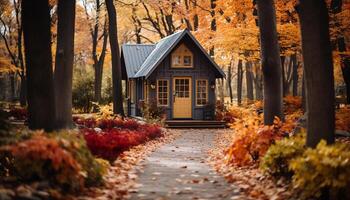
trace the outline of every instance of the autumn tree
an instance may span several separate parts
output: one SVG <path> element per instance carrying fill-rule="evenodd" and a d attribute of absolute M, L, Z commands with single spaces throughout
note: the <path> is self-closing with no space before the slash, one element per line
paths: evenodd
<path fill-rule="evenodd" d="M 325 1 L 315 0 L 301 0 L 298 6 L 301 27 L 302 43 L 304 66 L 306 86 L 306 99 L 308 123 L 307 126 L 307 146 L 314 147 L 323 139 L 330 143 L 334 142 L 335 117 L 334 110 L 334 84 L 333 69 L 332 52 L 329 33 L 329 23 L 328 10 Z"/>
<path fill-rule="evenodd" d="M 15 72 L 11 72 L 11 78 L 12 92 L 14 89 L 15 73 L 17 73 L 21 79 L 20 86 L 20 103 L 22 106 L 26 105 L 26 75 L 24 59 L 23 54 L 23 41 L 22 43 L 23 35 L 23 30 L 21 16 L 21 0 L 13 0 L 13 2 L 7 1 L 0 2 L 2 4 L 0 8 L 0 20 L 2 27 L 0 31 L 0 35 L 5 45 L 5 48 L 10 58 L 11 65 L 13 65 L 17 68 Z"/>
<path fill-rule="evenodd" d="M 350 104 L 350 57 L 349 53 L 347 53 L 348 50 L 346 42 L 346 30 L 344 30 L 349 28 L 349 17 L 350 15 L 348 10 L 344 9 L 344 5 L 346 1 L 338 0 L 331 0 L 330 5 L 330 10 L 332 14 L 333 19 L 333 23 L 332 24 L 334 29 L 338 29 L 334 31 L 335 33 L 335 39 L 334 44 L 335 50 L 337 50 L 340 57 L 340 65 L 343 77 L 344 82 L 346 86 L 347 103 Z M 347 22 L 347 24 L 342 24 L 342 22 Z M 348 1 L 348 8 L 350 3 Z"/>
<path fill-rule="evenodd" d="M 22 7 L 21 11 L 23 30 L 25 53 L 25 63 L 27 71 L 28 93 L 28 121 L 30 129 L 44 129 L 51 132 L 54 128 L 55 120 L 55 103 L 53 79 L 51 45 L 50 16 L 48 0 L 26 0 L 22 2 Z"/>
<path fill-rule="evenodd" d="M 104 17 L 104 21 L 101 25 L 101 21 L 103 15 L 102 8 L 102 2 L 99 0 L 87 1 L 89 0 L 83 0 L 83 4 L 85 11 L 86 17 L 89 22 L 89 29 L 92 43 L 91 56 L 93 62 L 94 74 L 95 79 L 94 82 L 94 100 L 99 103 L 101 100 L 102 78 L 103 76 L 103 68 L 106 55 L 108 38 L 107 19 L 108 18 Z M 88 10 L 92 6 L 93 11 Z M 102 25 L 102 33 L 100 33 L 101 29 Z M 101 44 L 101 39 L 102 41 L 102 47 Z"/>
<path fill-rule="evenodd" d="M 109 28 L 110 45 L 112 56 L 112 68 L 113 90 L 113 112 L 116 114 L 124 115 L 123 106 L 122 85 L 122 74 L 120 56 L 118 40 L 117 31 L 117 20 L 116 22 L 117 17 L 116 10 L 114 5 L 113 0 L 105 0 L 108 14 Z"/>
<path fill-rule="evenodd" d="M 275 117 L 283 118 L 282 101 L 282 91 L 281 64 L 279 47 L 277 35 L 276 25 L 275 8 L 273 0 L 257 0 L 258 13 L 258 17 L 260 33 L 261 57 L 263 75 L 264 89 L 264 124 L 269 125 L 273 123 Z"/>
<path fill-rule="evenodd" d="M 67 128 L 72 127 L 72 85 L 73 71 L 74 49 L 75 18 L 75 0 L 59 0 L 57 14 L 58 12 L 57 39 L 57 43 L 55 65 L 54 83 L 55 85 L 55 95 L 57 128 Z"/>

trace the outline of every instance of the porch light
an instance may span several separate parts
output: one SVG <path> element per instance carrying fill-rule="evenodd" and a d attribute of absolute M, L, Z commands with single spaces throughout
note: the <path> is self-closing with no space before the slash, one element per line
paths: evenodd
<path fill-rule="evenodd" d="M 151 83 L 150 87 L 151 85 L 151 89 L 155 89 L 156 87 L 154 83 Z"/>
<path fill-rule="evenodd" d="M 211 89 L 215 89 L 215 83 L 211 83 L 210 87 Z"/>

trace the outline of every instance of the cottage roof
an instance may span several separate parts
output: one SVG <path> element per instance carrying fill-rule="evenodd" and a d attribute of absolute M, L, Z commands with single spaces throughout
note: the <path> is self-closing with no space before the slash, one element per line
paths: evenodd
<path fill-rule="evenodd" d="M 224 73 L 221 69 L 213 60 L 203 48 L 191 33 L 186 29 L 181 31 L 177 32 L 162 39 L 154 45 L 148 45 L 147 49 L 142 51 L 143 55 L 141 56 L 135 55 L 139 52 L 130 48 L 136 48 L 144 45 L 123 45 L 122 49 L 125 61 L 125 65 L 127 72 L 129 78 L 135 78 L 144 77 L 148 78 L 151 74 L 156 68 L 164 59 L 175 47 L 181 40 L 187 34 L 194 42 L 201 51 L 204 54 L 219 73 L 221 77 L 225 77 Z M 144 55 L 149 52 L 148 56 Z M 128 53 L 125 52 L 127 49 Z M 128 62 L 125 60 L 129 60 Z"/>
<path fill-rule="evenodd" d="M 133 78 L 135 75 L 140 69 L 142 65 L 146 59 L 151 53 L 154 50 L 155 46 L 154 44 L 126 44 L 122 45 L 122 56 L 123 56 L 126 69 L 127 75 L 129 78 Z"/>

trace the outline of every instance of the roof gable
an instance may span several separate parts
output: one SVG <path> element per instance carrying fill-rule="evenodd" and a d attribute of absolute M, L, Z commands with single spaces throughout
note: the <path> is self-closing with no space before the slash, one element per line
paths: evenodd
<path fill-rule="evenodd" d="M 135 77 L 141 77 L 146 76 L 147 78 L 150 74 L 168 54 L 173 48 L 180 40 L 185 33 L 185 31 L 181 31 L 166 37 L 162 39 L 157 43 L 155 48 L 142 65 L 140 70 L 136 73 Z"/>
<path fill-rule="evenodd" d="M 154 50 L 155 46 L 154 44 L 124 44 L 121 49 L 124 60 L 126 70 L 127 74 L 127 77 L 132 78 L 135 76 L 135 75 L 140 69 L 142 65 L 146 59 L 151 53 Z"/>
<path fill-rule="evenodd" d="M 131 78 L 146 77 L 147 79 L 156 68 L 176 46 L 181 40 L 187 34 L 193 42 L 194 42 L 201 52 L 208 59 L 210 63 L 214 66 L 218 73 L 220 78 L 226 77 L 224 73 L 221 69 L 208 54 L 200 44 L 190 32 L 186 28 L 185 30 L 175 33 L 160 40 L 157 44 L 151 45 L 153 49 L 152 50 L 149 54 L 148 56 L 142 56 L 142 60 L 134 57 L 137 56 L 137 52 L 134 50 L 129 50 L 127 57 L 124 52 L 125 65 L 127 69 L 128 77 Z M 130 60 L 127 65 L 126 57 Z M 130 64 L 134 62 L 138 62 L 135 64 Z M 151 50 L 151 47 L 148 49 L 146 50 Z M 135 59 L 138 61 L 133 60 Z M 139 70 L 136 72 L 134 71 Z"/>

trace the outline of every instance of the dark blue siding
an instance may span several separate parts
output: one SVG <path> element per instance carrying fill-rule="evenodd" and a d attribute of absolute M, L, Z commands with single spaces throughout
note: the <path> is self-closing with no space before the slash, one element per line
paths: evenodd
<path fill-rule="evenodd" d="M 208 104 L 215 104 L 215 90 L 210 87 L 213 84 L 215 84 L 215 73 L 216 73 L 210 63 L 204 62 L 206 60 L 205 57 L 189 45 L 185 45 L 192 51 L 194 58 L 194 68 L 184 69 L 177 69 L 171 68 L 171 53 L 165 59 L 157 68 L 148 79 L 150 82 L 155 84 L 157 79 L 167 79 L 169 82 L 169 96 L 169 105 L 166 109 L 167 119 L 173 119 L 172 107 L 173 103 L 173 77 L 182 76 L 192 77 L 192 119 L 202 120 L 204 116 L 204 106 L 195 106 L 196 96 L 196 80 L 201 79 L 208 79 Z M 149 98 L 156 99 L 156 89 L 149 89 Z"/>

